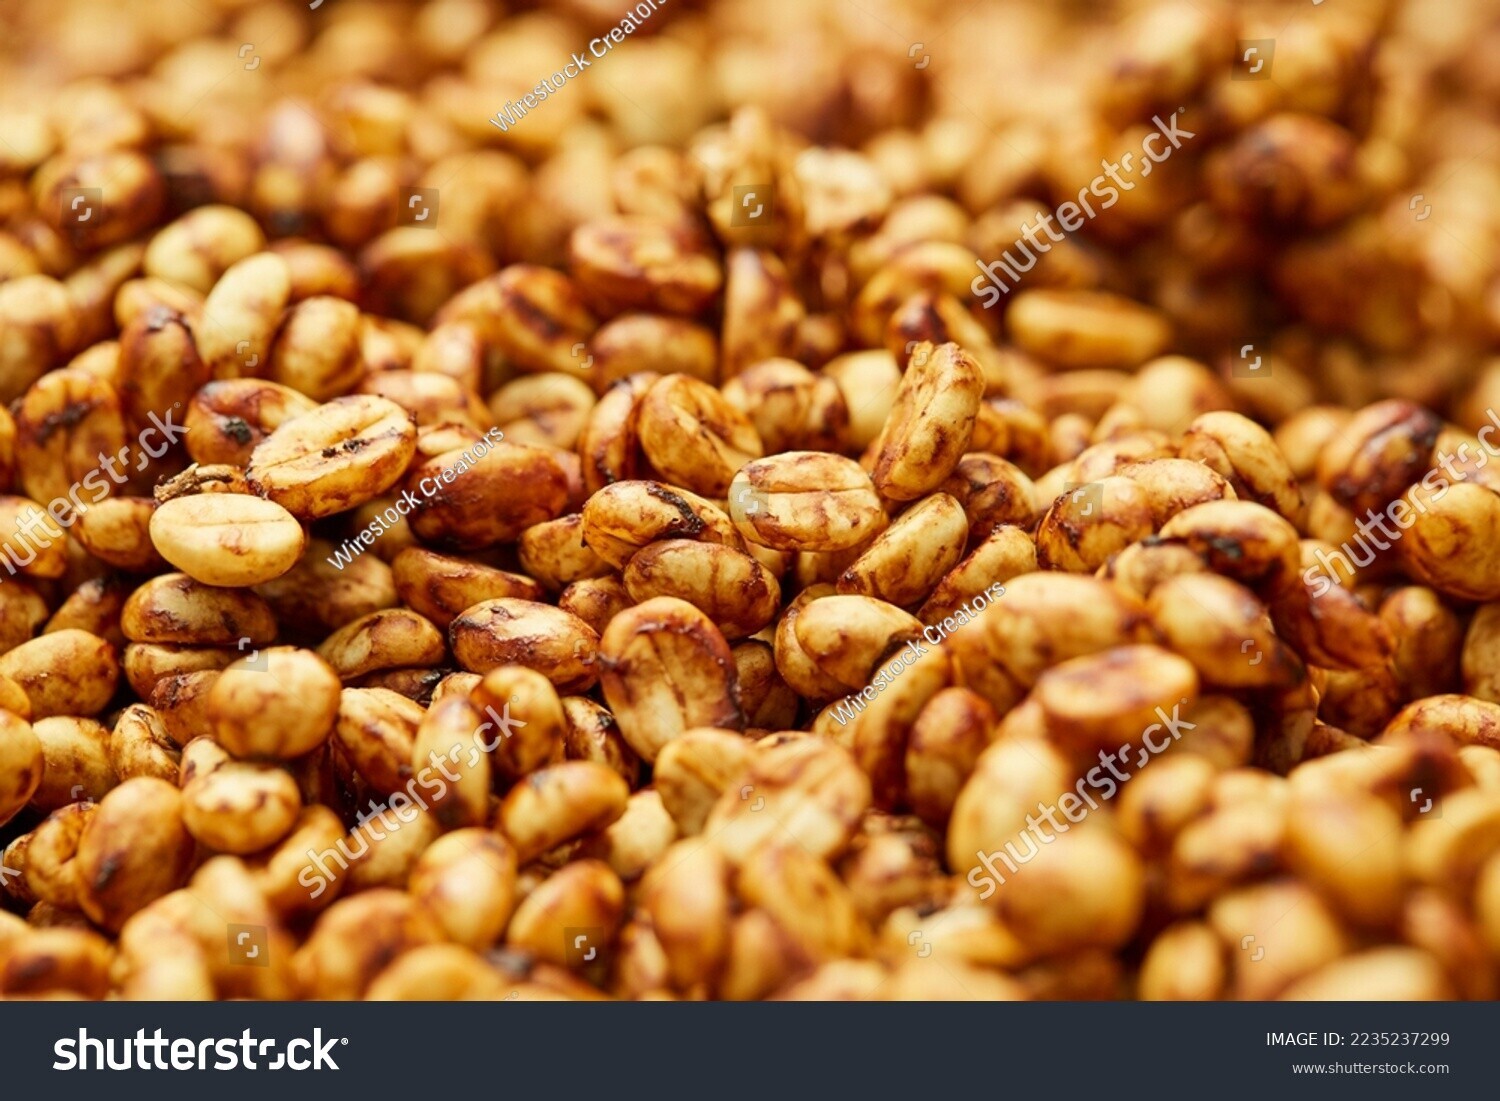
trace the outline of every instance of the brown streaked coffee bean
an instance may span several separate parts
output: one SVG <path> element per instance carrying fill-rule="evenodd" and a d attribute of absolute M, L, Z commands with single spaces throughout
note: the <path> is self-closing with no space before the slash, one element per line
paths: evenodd
<path fill-rule="evenodd" d="M 396 605 L 399 600 L 391 568 L 377 555 L 363 553 L 344 563 L 333 544 L 315 536 L 309 540 L 303 558 L 287 572 L 274 580 L 257 585 L 253 591 L 268 604 L 281 622 L 332 631 L 368 614 Z"/>
<path fill-rule="evenodd" d="M 30 802 L 42 780 L 45 759 L 43 746 L 27 718 L 7 708 L 0 710 L 0 826 L 10 820 Z"/>
<path fill-rule="evenodd" d="M 1190 661 L 1157 647 L 1143 645 L 1123 647 L 1057 664 L 1040 675 L 1032 692 L 1047 732 L 1059 746 L 1087 757 L 1099 750 L 1109 752 L 1144 736 L 1142 732 L 1153 726 L 1167 735 L 1180 736 L 1180 730 L 1166 728 L 1167 715 L 1190 703 L 1198 694 L 1200 676 Z"/>
<path fill-rule="evenodd" d="M 120 669 L 115 647 L 87 630 L 65 629 L 39 636 L 0 656 L 0 674 L 11 678 L 26 693 L 33 719 L 64 715 L 97 715 L 107 707 L 119 679 Z"/>
<path fill-rule="evenodd" d="M 299 989 L 308 997 L 351 1000 L 363 997 L 375 978 L 393 960 L 415 947 L 440 942 L 443 930 L 436 917 L 405 892 L 388 888 L 377 888 L 335 902 L 318 920 L 306 942 L 298 950 L 292 962 Z"/>
<path fill-rule="evenodd" d="M 1296 524 L 1305 508 L 1298 478 L 1289 461 L 1270 433 L 1250 419 L 1234 412 L 1224 410 L 1205 413 L 1197 417 L 1184 432 L 1178 451 L 1181 458 L 1203 463 L 1229 481 L 1238 496 L 1270 507 Z"/>
<path fill-rule="evenodd" d="M 98 501 L 81 514 L 71 532 L 89 554 L 113 567 L 130 572 L 142 573 L 165 569 L 168 564 L 151 541 L 150 526 L 155 510 L 153 500 L 143 497 L 117 496 Z"/>
<path fill-rule="evenodd" d="M 109 989 L 109 971 L 111 963 L 111 946 L 105 938 L 89 930 L 77 928 L 50 928 L 37 930 L 18 940 L 6 955 L 0 970 L 0 994 L 10 998 L 57 996 L 102 1000 Z"/>
<path fill-rule="evenodd" d="M 577 448 L 582 464 L 583 486 L 588 493 L 595 493 L 615 483 L 647 477 L 651 472 L 639 441 L 639 415 L 644 396 L 662 376 L 654 372 L 638 372 L 620 380 L 608 388 L 591 410 L 580 432 Z"/>
<path fill-rule="evenodd" d="M 996 527 L 971 553 L 941 579 L 917 613 L 918 618 L 929 624 L 940 622 L 997 585 L 1003 586 L 1019 575 L 1035 572 L 1036 564 L 1035 545 L 1021 528 L 1011 525 L 1002 525 Z"/>
<path fill-rule="evenodd" d="M 341 693 L 335 732 L 336 740 L 354 770 L 383 795 L 403 789 L 411 775 L 412 745 L 416 730 L 426 710 L 420 705 L 395 692 L 380 688 L 346 688 Z"/>
<path fill-rule="evenodd" d="M 974 358 L 951 342 L 937 347 L 925 342 L 917 346 L 902 380 L 891 412 L 879 437 L 870 447 L 874 458 L 873 481 L 882 495 L 896 500 L 911 501 L 938 487 L 952 472 L 968 448 L 984 387 L 982 372 Z"/>
<path fill-rule="evenodd" d="M 870 476 L 851 460 L 823 452 L 790 452 L 753 461 L 742 467 L 729 488 L 729 511 L 736 527 L 748 541 L 775 549 L 821 552 L 844 550 L 860 545 L 886 525 L 886 517 Z"/>
<path fill-rule="evenodd" d="M 1110 557 L 1150 535 L 1153 529 L 1153 502 L 1147 490 L 1131 478 L 1113 476 L 1075 487 L 1056 499 L 1043 517 L 1036 533 L 1038 564 L 1041 568 L 1089 573 L 1103 566 Z"/>
<path fill-rule="evenodd" d="M 579 360 L 574 354 L 573 347 L 587 342 L 598 324 L 581 299 L 578 286 L 563 273 L 531 264 L 514 264 L 458 293 L 433 318 L 436 326 L 457 322 L 470 322 L 483 344 L 491 345 L 524 371 L 576 371 Z"/>
<path fill-rule="evenodd" d="M 149 450 L 144 442 L 148 434 L 161 434 L 163 419 L 171 425 L 174 411 L 183 410 L 199 387 L 211 379 L 210 369 L 200 357 L 196 337 L 203 324 L 168 307 L 153 307 L 125 327 L 120 334 L 120 396 L 126 426 L 141 437 L 136 447 L 147 452 L 139 460 L 144 467 L 147 455 L 154 456 L 177 441 L 170 437 Z"/>
<path fill-rule="evenodd" d="M 982 697 L 965 687 L 946 687 L 930 697 L 922 707 L 907 736 L 904 759 L 905 787 L 915 813 L 934 828 L 945 825 L 966 779 L 972 772 L 976 761 L 993 736 L 997 718 L 994 708 Z"/>
<path fill-rule="evenodd" d="M 1416 582 L 1432 587 L 1445 596 L 1459 600 L 1485 602 L 1500 598 L 1500 555 L 1496 555 L 1493 533 L 1500 532 L 1500 495 L 1487 486 L 1471 482 L 1461 482 L 1430 492 L 1414 485 L 1401 500 L 1391 506 L 1390 519 L 1412 518 L 1403 536 L 1395 545 L 1395 556 L 1408 575 Z M 1414 505 L 1398 512 L 1398 505 Z"/>
<path fill-rule="evenodd" d="M 824 859 L 833 859 L 846 850 L 871 802 L 870 781 L 846 750 L 822 737 L 810 736 L 771 745 L 757 743 L 746 767 L 719 796 L 704 823 L 703 831 L 735 866 L 761 848 L 799 848 Z"/>
<path fill-rule="evenodd" d="M 228 205 L 208 205 L 195 208 L 157 232 L 145 250 L 142 264 L 147 275 L 188 287 L 202 294 L 208 294 L 226 270 L 235 263 L 265 248 L 265 237 L 254 219 L 242 211 Z"/>
<path fill-rule="evenodd" d="M 611 571 L 609 565 L 584 543 L 584 519 L 580 512 L 529 527 L 521 535 L 517 549 L 519 561 L 528 574 L 542 582 L 551 591 L 559 591 L 576 581 L 607 576 Z"/>
<path fill-rule="evenodd" d="M 631 557 L 643 547 L 657 540 L 690 538 L 739 549 L 743 544 L 730 519 L 717 505 L 688 491 L 649 481 L 625 481 L 606 487 L 592 494 L 583 507 L 581 537 L 584 544 L 610 566 L 623 570 Z"/>
<path fill-rule="evenodd" d="M 105 929 L 118 930 L 131 915 L 185 882 L 194 857 L 194 842 L 183 822 L 183 797 L 172 783 L 153 777 L 127 779 L 104 796 L 81 833 L 76 856 L 79 906 L 91 920 Z"/>
<path fill-rule="evenodd" d="M 746 553 L 727 546 L 687 539 L 654 541 L 633 555 L 623 571 L 623 581 L 631 599 L 641 605 L 655 597 L 676 597 L 696 607 L 716 625 L 726 639 L 735 640 L 754 634 L 774 619 L 780 600 L 780 587 L 774 574 Z"/>
<path fill-rule="evenodd" d="M 149 699 L 158 683 L 166 678 L 184 673 L 221 670 L 246 654 L 243 649 L 192 646 L 168 643 L 129 643 L 124 647 L 123 668 L 126 679 L 135 693 L 143 699 Z"/>
<path fill-rule="evenodd" d="M 1056 859 L 1038 863 L 1030 876 L 1017 876 L 995 895 L 1001 917 L 1023 943 L 1043 953 L 1076 952 L 1088 946 L 1116 948 L 1130 939 L 1142 917 L 1146 897 L 1145 866 L 1133 849 L 1119 838 L 1103 830 L 1079 830 L 1057 838 L 1058 845 L 1048 853 Z"/>
<path fill-rule="evenodd" d="M 1226 480 L 1203 464 L 1185 459 L 1162 457 L 1124 464 L 1116 471 L 1121 476 L 1134 480 L 1146 490 L 1151 505 L 1153 522 L 1158 528 L 1177 513 L 1191 506 L 1213 500 L 1236 499 L 1237 494 Z"/>
<path fill-rule="evenodd" d="M 346 681 L 379 670 L 399 668 L 435 666 L 442 663 L 447 653 L 442 633 L 426 618 L 408 609 L 397 608 L 378 611 L 339 628 L 320 645 L 318 654 Z"/>
<path fill-rule="evenodd" d="M 246 473 L 252 487 L 301 519 L 315 519 L 353 508 L 385 492 L 402 476 L 416 451 L 416 430 L 410 414 L 386 399 L 367 395 L 354 395 L 335 399 L 281 425 L 254 448 Z"/>
<path fill-rule="evenodd" d="M 68 629 L 81 629 L 106 640 L 118 650 L 127 643 L 119 627 L 119 619 L 127 593 L 125 587 L 104 578 L 95 577 L 83 582 L 66 598 L 53 616 L 48 621 L 43 633 L 51 633 Z"/>
<path fill-rule="evenodd" d="M 266 602 L 248 590 L 221 588 L 204 584 L 180 572 L 153 577 L 135 590 L 125 604 L 121 620 L 122 631 L 131 642 L 174 643 L 218 647 L 268 643 L 276 636 L 277 620 Z"/>
<path fill-rule="evenodd" d="M 860 692 L 869 684 L 876 667 L 905 647 L 912 654 L 927 652 L 917 641 L 923 636 L 923 625 L 907 612 L 876 598 L 859 595 L 829 595 L 806 604 L 791 623 L 790 633 L 800 654 L 824 677 L 839 685 L 843 692 Z M 777 634 L 777 666 L 793 687 L 799 687 L 793 673 L 796 666 L 783 659 L 783 638 Z M 804 695 L 816 698 L 821 694 L 804 691 Z"/>
<path fill-rule="evenodd" d="M 582 361 L 574 367 L 601 394 L 619 380 L 641 372 L 659 372 L 663 374 L 683 374 L 712 384 L 717 381 L 718 351 L 717 337 L 712 330 L 683 319 L 653 314 L 627 313 L 618 316 L 600 326 L 589 341 L 587 354 L 593 358 L 593 365 L 584 371 Z"/>
<path fill-rule="evenodd" d="M 0 495 L 0 565 L 4 566 L 7 578 L 14 577 L 18 571 L 25 576 L 42 579 L 58 579 L 67 571 L 67 534 L 42 506 L 23 496 Z M 71 507 L 65 502 L 59 510 Z"/>
<path fill-rule="evenodd" d="M 541 673 L 521 665 L 502 665 L 490 671 L 469 691 L 469 702 L 482 713 L 483 721 L 476 719 L 482 747 L 491 754 L 500 775 L 517 780 L 545 765 L 562 760 L 567 722 L 562 702 L 551 682 Z"/>
<path fill-rule="evenodd" d="M 606 316 L 634 309 L 692 316 L 703 310 L 718 292 L 724 280 L 717 260 L 702 237 L 673 223 L 637 216 L 622 216 L 586 222 L 573 232 L 569 246 L 570 269 L 581 291 L 599 313 Z"/>
<path fill-rule="evenodd" d="M 823 367 L 821 374 L 833 380 L 838 387 L 848 412 L 849 422 L 846 439 L 849 448 L 863 451 L 879 436 L 894 405 L 901 381 L 901 369 L 891 354 L 883 350 L 863 350 L 839 355 Z"/>
<path fill-rule="evenodd" d="M 1268 610 L 1251 591 L 1229 579 L 1210 574 L 1189 574 L 1168 579 L 1153 589 L 1146 603 L 1152 624 L 1167 646 L 1191 661 L 1207 683 L 1225 687 L 1246 688 L 1291 688 L 1306 675 L 1302 661 L 1275 635 Z"/>
<path fill-rule="evenodd" d="M 704 726 L 737 729 L 743 725 L 732 654 L 723 636 L 706 615 L 683 600 L 662 595 L 640 603 L 615 617 L 598 643 L 603 693 L 627 743 L 646 761 L 654 761 L 661 748 L 686 729 Z"/>
<path fill-rule="evenodd" d="M 411 334 L 411 347 L 404 336 L 395 339 L 383 326 L 401 324 L 364 315 L 362 340 L 363 354 L 372 375 L 392 370 L 413 370 L 421 373 L 447 376 L 477 394 L 483 387 L 487 355 L 476 324 L 464 321 L 447 322 L 435 325 L 424 337 L 419 329 Z"/>
<path fill-rule="evenodd" d="M 565 758 L 569 760 L 586 760 L 606 765 L 621 776 L 632 789 L 638 786 L 642 772 L 642 765 L 638 756 L 625 741 L 612 714 L 603 706 L 586 697 L 568 696 L 561 699 L 565 725 L 562 736 Z"/>
<path fill-rule="evenodd" d="M 491 419 L 477 395 L 456 379 L 436 372 L 411 370 L 384 370 L 365 374 L 356 392 L 382 396 L 413 412 L 420 427 L 456 423 L 481 435 L 490 425 Z"/>
<path fill-rule="evenodd" d="M 546 604 L 511 598 L 500 598 L 479 602 L 455 618 L 448 629 L 452 650 L 460 665 L 471 672 L 486 673 L 498 666 L 514 664 L 536 669 L 548 677 L 561 693 L 584 691 L 593 686 L 598 677 L 596 665 L 600 637 L 578 617 Z"/>
<path fill-rule="evenodd" d="M 769 250 L 749 247 L 735 247 L 729 250 L 725 263 L 724 314 L 721 337 L 721 377 L 731 379 L 747 366 L 768 358 L 797 355 L 797 338 L 807 320 L 807 312 L 783 260 Z M 741 232 L 750 227 L 740 227 L 734 232 Z"/>
<path fill-rule="evenodd" d="M 1300 553 L 1297 533 L 1290 523 L 1273 511 L 1253 502 L 1223 500 L 1196 505 L 1176 514 L 1162 526 L 1159 534 L 1165 539 L 1179 539 L 1203 557 L 1215 571 L 1248 585 L 1273 584 L 1291 576 L 1298 568 Z"/>
<path fill-rule="evenodd" d="M 637 425 L 641 446 L 648 460 L 668 481 L 714 498 L 726 493 L 737 472 L 749 461 L 760 458 L 763 453 L 761 442 L 750 420 L 712 386 L 684 375 L 665 375 L 653 384 L 641 399 Z"/>
<path fill-rule="evenodd" d="M 557 607 L 577 617 L 599 633 L 606 627 L 613 616 L 631 605 L 633 601 L 618 574 L 602 578 L 581 580 L 572 584 L 558 596 Z"/>
<path fill-rule="evenodd" d="M 197 334 L 198 351 L 215 379 L 234 379 L 266 370 L 271 345 L 291 296 L 291 269 L 281 256 L 270 252 L 259 252 L 238 261 L 225 270 L 203 301 L 204 316 L 213 320 Z"/>
<path fill-rule="evenodd" d="M 176 785 L 179 773 L 180 752 L 169 736 L 160 717 L 148 704 L 131 704 L 121 712 L 109 734 L 107 752 L 111 767 L 122 781 L 140 776 L 160 779 Z"/>
<path fill-rule="evenodd" d="M 986 532 L 1001 524 L 1012 524 L 1030 528 L 1039 510 L 1036 485 L 1016 465 L 998 456 L 983 452 L 970 452 L 962 458 L 953 472 L 940 488 L 960 502 L 973 532 Z"/>
<path fill-rule="evenodd" d="M 96 802 L 120 782 L 110 762 L 108 751 L 109 731 L 95 720 L 62 715 L 35 719 L 31 728 L 42 749 L 43 762 L 41 780 L 32 797 L 32 806 L 47 812 L 81 801 Z"/>
<path fill-rule="evenodd" d="M 7 859 L 17 856 L 27 901 L 44 903 L 63 910 L 76 911 L 79 886 L 76 859 L 78 840 L 97 807 L 92 801 L 79 801 L 63 806 L 49 814 L 31 833 L 24 847 L 14 845 L 6 851 Z"/>
<path fill-rule="evenodd" d="M 676 826 L 656 791 L 648 789 L 632 794 L 621 817 L 581 845 L 578 854 L 582 858 L 603 860 L 626 883 L 637 881 L 668 849 L 677 838 Z"/>
<path fill-rule="evenodd" d="M 423 801 L 430 807 L 435 824 L 446 830 L 482 826 L 488 818 L 492 771 L 491 758 L 486 750 L 492 741 L 481 732 L 481 711 L 468 700 L 453 695 L 429 707 L 414 733 L 410 771 L 415 776 L 428 778 L 436 784 Z M 431 775 L 434 770 L 443 773 L 441 782 Z"/>
<path fill-rule="evenodd" d="M 119 481 L 105 476 L 114 473 L 114 467 L 101 468 L 101 455 L 117 461 L 126 454 L 124 421 L 119 396 L 109 384 L 74 368 L 49 372 L 26 391 L 14 413 L 14 453 L 21 491 L 40 502 L 69 501 L 75 517 L 85 514 L 89 507 L 114 492 Z"/>
<path fill-rule="evenodd" d="M 800 364 L 788 359 L 768 359 L 752 365 L 724 385 L 723 397 L 749 417 L 768 454 L 799 450 L 838 452 L 843 450 L 849 418 L 848 407 L 836 383 L 830 378 L 812 372 Z"/>
<path fill-rule="evenodd" d="M 489 417 L 503 432 L 505 437 L 514 443 L 573 450 L 596 402 L 594 392 L 585 381 L 572 375 L 549 372 L 542 375 L 528 375 L 513 380 L 494 392 L 488 400 Z"/>
<path fill-rule="evenodd" d="M 501 802 L 496 817 L 496 826 L 515 847 L 520 861 L 524 864 L 566 840 L 606 827 L 624 812 L 629 793 L 624 781 L 609 767 L 589 761 L 569 761 L 529 774 L 525 782 L 514 786 Z"/>
<path fill-rule="evenodd" d="M 732 646 L 741 698 L 741 707 L 746 719 L 747 729 L 771 730 L 788 729 L 795 726 L 800 704 L 798 697 L 776 669 L 774 648 L 770 642 L 752 638 Z"/>
<path fill-rule="evenodd" d="M 1433 448 L 1442 427 L 1440 417 L 1410 401 L 1390 400 L 1369 405 L 1355 413 L 1337 434 L 1331 436 L 1320 452 L 1317 467 L 1318 483 L 1337 500 L 1361 517 L 1368 511 L 1382 511 L 1433 468 Z"/>
<path fill-rule="evenodd" d="M 258 852 L 280 840 L 293 826 L 302 807 L 296 783 L 286 771 L 273 765 L 229 762 L 210 772 L 200 774 L 183 785 L 181 812 L 183 823 L 195 839 L 215 851 L 239 854 Z"/>
<path fill-rule="evenodd" d="M 59 234 L 69 234 L 77 225 L 78 207 L 67 200 L 70 192 L 82 189 L 99 191 L 98 201 L 88 207 L 93 216 L 84 232 L 89 248 L 99 248 L 133 239 L 159 219 L 165 200 L 165 184 L 159 169 L 146 155 L 134 149 L 79 149 L 62 151 L 39 166 L 30 183 L 38 211 Z"/>
<path fill-rule="evenodd" d="M 944 493 L 934 493 L 905 511 L 862 552 L 860 556 L 837 580 L 840 593 L 875 597 L 900 607 L 909 607 L 920 603 L 961 559 L 969 534 L 968 520 L 958 501 Z"/>
<path fill-rule="evenodd" d="M 528 527 L 554 519 L 566 511 L 569 497 L 567 472 L 553 450 L 485 439 L 465 449 L 445 451 L 414 467 L 406 478 L 405 493 L 419 500 L 408 519 L 413 534 L 438 549 L 472 550 L 516 540 Z"/>
<path fill-rule="evenodd" d="M 263 379 L 231 379 L 210 382 L 197 390 L 188 403 L 184 420 L 186 448 L 194 460 L 200 463 L 220 463 L 245 466 L 257 446 L 283 424 L 317 407 L 317 402 L 289 387 Z"/>
<path fill-rule="evenodd" d="M 186 748 L 195 740 L 207 740 L 213 729 L 207 703 L 209 693 L 221 670 L 211 669 L 174 674 L 162 677 L 153 688 L 148 702 L 159 717 L 168 737 L 185 751 L 180 762 L 180 776 L 186 778 L 194 769 Z M 215 755 L 224 754 L 216 744 L 212 743 Z"/>
<path fill-rule="evenodd" d="M 1007 314 L 1006 323 L 1011 338 L 1023 350 L 1064 368 L 1132 368 L 1164 352 L 1171 338 L 1171 325 L 1163 314 L 1118 295 L 1097 291 L 1038 289 L 1020 294 Z"/>
<path fill-rule="evenodd" d="M 480 952 L 493 946 L 502 934 L 516 903 L 517 854 L 509 842 L 492 830 L 475 828 L 456 830 L 438 839 L 420 855 L 407 883 L 409 892 L 437 917 L 449 939 Z"/>
<path fill-rule="evenodd" d="M 659 754 L 653 768 L 653 783 L 683 836 L 695 836 L 701 832 L 712 808 L 722 794 L 747 766 L 753 752 L 753 743 L 738 732 L 706 728 L 687 731 L 666 745 Z"/>
<path fill-rule="evenodd" d="M 78 329 L 78 343 L 80 347 L 111 336 L 114 331 L 111 320 L 121 292 L 140 272 L 140 264 L 146 247 L 142 241 L 123 243 L 100 253 L 68 274 L 63 282 L 74 305 Z M 13 277 L 39 273 L 25 271 L 23 265 L 12 273 Z"/>
<path fill-rule="evenodd" d="M 289 647 L 273 647 L 241 659 L 223 670 L 209 689 L 206 707 L 216 740 L 238 758 L 272 758 L 284 760 L 300 757 L 322 745 L 334 731 L 342 693 L 339 676 L 329 664 L 311 651 Z"/>
<path fill-rule="evenodd" d="M 361 355 L 360 309 L 352 303 L 332 296 L 314 296 L 302 300 L 287 311 L 269 348 L 266 376 L 303 394 L 315 401 L 327 401 L 350 391 L 366 372 L 366 366 Z"/>
<path fill-rule="evenodd" d="M 163 310 L 169 315 L 178 315 L 183 319 L 199 319 L 202 315 L 204 297 L 184 286 L 157 278 L 131 279 L 120 286 L 113 302 L 115 327 L 122 330 L 139 321 L 154 310 Z M 114 365 L 114 371 L 118 376 L 119 362 Z M 113 381 L 117 384 L 119 380 L 117 376 Z"/>
<path fill-rule="evenodd" d="M 14 488 L 16 473 L 16 461 L 17 435 L 16 422 L 8 409 L 0 405 L 0 492 L 7 492 Z"/>
<path fill-rule="evenodd" d="M 390 568 L 397 595 L 402 602 L 441 629 L 446 629 L 462 611 L 486 600 L 501 598 L 512 598 L 537 601 L 544 595 L 542 587 L 531 577 L 498 569 L 459 557 L 444 555 L 418 547 L 407 547 L 394 558 Z"/>
<path fill-rule="evenodd" d="M 953 681 L 951 660 L 941 647 L 919 653 L 915 647 L 904 647 L 872 672 L 871 687 L 861 693 L 861 705 L 838 700 L 831 711 L 825 709 L 813 728 L 836 738 L 849 749 L 871 780 L 875 804 L 886 811 L 907 804 L 905 760 L 911 729 L 929 700 Z"/>
<path fill-rule="evenodd" d="M 593 947 L 596 952 L 607 951 L 624 913 L 625 893 L 619 878 L 603 861 L 579 860 L 568 864 L 542 883 L 516 906 L 506 933 L 506 946 L 528 953 L 533 958 L 561 967 L 581 959 L 583 948 L 594 939 L 604 942 Z M 568 940 L 568 929 L 590 929 L 583 943 Z"/>

